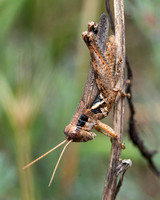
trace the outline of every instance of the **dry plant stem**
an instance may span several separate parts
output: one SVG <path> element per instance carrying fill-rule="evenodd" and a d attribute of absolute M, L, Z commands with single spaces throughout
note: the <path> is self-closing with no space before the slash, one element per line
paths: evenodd
<path fill-rule="evenodd" d="M 144 158 L 146 159 L 151 169 L 156 175 L 160 176 L 160 171 L 156 166 L 153 160 L 153 156 L 158 152 L 155 150 L 149 150 L 144 144 L 142 139 L 140 138 L 139 133 L 136 126 L 135 113 L 135 107 L 133 102 L 132 93 L 132 85 L 133 75 L 131 67 L 128 59 L 126 55 L 126 59 L 127 77 L 129 81 L 130 79 L 131 83 L 127 85 L 126 92 L 127 93 L 129 93 L 131 97 L 129 98 L 127 98 L 129 106 L 130 113 L 129 122 L 129 129 L 128 133 L 134 145 L 136 145 L 139 150 Z M 112 13 L 110 7 L 110 0 L 106 0 L 106 9 L 109 16 L 112 32 L 115 33 L 115 28 L 113 20 Z"/>
<path fill-rule="evenodd" d="M 135 107 L 133 103 L 132 95 L 132 91 L 131 89 L 132 85 L 132 81 L 131 82 L 131 84 L 129 84 L 126 90 L 126 92 L 131 94 L 131 98 L 128 99 L 128 103 L 130 111 L 129 126 L 129 135 L 134 145 L 136 145 L 144 158 L 146 159 L 151 169 L 156 175 L 160 176 L 160 171 L 156 166 L 153 160 L 153 156 L 158 152 L 155 150 L 149 150 L 144 144 L 143 140 L 140 138 L 139 133 L 136 126 L 136 121 L 134 115 L 135 117 Z M 130 80 L 132 80 L 132 79 L 133 77 L 130 65 L 128 59 L 126 58 L 127 73 L 129 81 Z"/>
<path fill-rule="evenodd" d="M 119 88 L 124 88 L 125 82 L 125 38 L 124 19 L 124 15 L 123 0 L 114 0 L 114 4 L 115 24 L 115 35 L 117 46 L 117 50 L 116 63 L 118 63 L 119 59 L 122 58 L 121 67 L 120 65 L 121 73 L 119 84 Z M 117 184 L 117 179 L 116 170 L 119 163 L 119 161 L 121 153 L 121 148 L 118 143 L 114 140 L 113 139 L 112 144 L 110 162 L 109 166 L 105 183 L 104 191 L 103 196 L 103 200 L 111 200 L 115 199 L 115 195 Z M 120 140 L 122 141 L 123 132 L 124 116 L 124 97 L 121 96 L 121 98 L 117 97 L 118 101 L 116 100 L 115 104 L 114 123 L 114 128 L 116 133 L 119 134 Z"/>

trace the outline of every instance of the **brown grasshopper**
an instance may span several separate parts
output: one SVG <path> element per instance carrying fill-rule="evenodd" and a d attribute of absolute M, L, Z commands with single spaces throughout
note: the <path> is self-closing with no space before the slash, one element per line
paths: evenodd
<path fill-rule="evenodd" d="M 89 140 L 93 140 L 95 136 L 95 133 L 91 132 L 91 129 L 95 129 L 100 132 L 105 131 L 105 135 L 106 134 L 117 139 L 118 143 L 120 143 L 119 139 L 117 135 L 112 128 L 105 124 L 99 121 L 107 116 L 111 109 L 115 101 L 118 91 L 120 91 L 123 95 L 127 95 L 115 87 L 119 79 L 120 73 L 119 64 L 115 69 L 116 46 L 115 41 L 113 35 L 108 38 L 108 43 L 106 43 L 106 38 L 108 31 L 108 23 L 106 14 L 102 14 L 99 26 L 93 22 L 88 23 L 88 31 L 82 33 L 82 36 L 85 42 L 89 49 L 91 57 L 91 65 L 90 69 L 83 94 L 76 113 L 73 119 L 69 125 L 65 129 L 64 133 L 66 134 L 67 140 L 71 140 L 74 142 L 85 142 Z M 124 147 L 121 143 L 121 147 L 124 148 Z"/>
<path fill-rule="evenodd" d="M 120 141 L 118 136 L 111 127 L 99 121 L 107 116 L 114 104 L 118 91 L 120 91 L 124 96 L 125 94 L 115 87 L 118 81 L 120 76 L 120 72 L 119 65 L 115 63 L 116 55 L 116 45 L 113 34 L 108 38 L 109 23 L 108 22 L 107 16 L 104 12 L 101 16 L 99 25 L 93 22 L 88 23 L 88 31 L 82 33 L 82 36 L 90 52 L 91 58 L 90 68 L 87 79 L 81 99 L 79 105 L 75 114 L 70 124 L 65 127 L 64 133 L 67 139 L 52 149 L 29 164 L 24 167 L 25 169 L 42 158 L 63 144 L 68 141 L 68 142 L 64 147 L 59 158 L 51 178 L 49 185 L 49 187 L 51 183 L 58 165 L 65 149 L 71 142 L 86 142 L 95 138 L 96 134 L 90 130 L 95 129 L 104 134 L 116 139 L 119 144 L 120 144 L 122 149 L 124 149 L 124 145 Z"/>

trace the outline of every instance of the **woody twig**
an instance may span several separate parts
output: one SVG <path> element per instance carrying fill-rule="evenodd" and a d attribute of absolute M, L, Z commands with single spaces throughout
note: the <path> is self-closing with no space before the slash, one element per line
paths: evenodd
<path fill-rule="evenodd" d="M 116 63 L 118 63 L 120 58 L 123 60 L 120 64 L 120 71 L 121 71 L 119 84 L 118 87 L 120 88 L 124 88 L 125 82 L 125 54 L 126 56 L 125 49 L 125 36 L 124 17 L 123 0 L 114 0 L 114 4 L 115 24 L 115 35 L 117 47 L 117 50 Z M 121 153 L 121 149 L 115 140 L 113 140 L 112 143 L 110 162 L 106 179 L 103 196 L 103 200 L 111 200 L 115 199 L 116 194 L 117 182 L 117 173 L 116 173 L 120 158 Z M 122 142 L 123 133 L 124 115 L 124 97 L 120 96 L 122 97 L 118 97 L 115 103 L 114 124 L 114 129 L 116 133 L 119 133 L 119 137 Z"/>
<path fill-rule="evenodd" d="M 140 135 L 136 127 L 135 113 L 136 113 L 135 107 L 133 102 L 132 93 L 132 83 L 133 75 L 131 67 L 127 55 L 126 57 L 126 61 L 127 75 L 127 79 L 130 80 L 130 85 L 129 83 L 126 89 L 126 93 L 129 93 L 131 97 L 127 99 L 128 101 L 129 108 L 130 112 L 129 123 L 129 128 L 128 133 L 130 138 L 134 145 L 138 148 L 142 155 L 146 160 L 147 161 L 150 168 L 156 175 L 160 176 L 160 172 L 153 161 L 153 157 L 157 151 L 155 150 L 148 150 L 148 148 L 144 145 L 143 141 L 140 137 L 139 135 Z M 111 26 L 112 32 L 115 33 L 115 28 L 113 20 L 112 13 L 110 7 L 110 0 L 106 0 L 106 8 Z"/>

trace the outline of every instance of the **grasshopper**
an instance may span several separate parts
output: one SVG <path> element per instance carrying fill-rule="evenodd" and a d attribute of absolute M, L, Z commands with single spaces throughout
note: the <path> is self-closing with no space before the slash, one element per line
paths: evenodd
<path fill-rule="evenodd" d="M 65 129 L 64 133 L 65 133 L 67 140 L 75 142 L 84 142 L 95 139 L 95 133 L 91 132 L 91 129 L 95 129 L 102 133 L 103 133 L 117 139 L 118 143 L 120 143 L 123 150 L 124 146 L 120 142 L 118 136 L 111 127 L 99 121 L 107 116 L 114 104 L 118 91 L 125 95 L 127 95 L 119 90 L 121 89 L 115 88 L 120 76 L 120 71 L 118 63 L 116 68 L 115 58 L 116 60 L 116 45 L 114 35 L 112 35 L 108 38 L 108 42 L 106 41 L 108 36 L 108 23 L 107 16 L 104 12 L 101 17 L 99 26 L 93 22 L 88 23 L 88 31 L 83 32 L 82 36 L 90 52 L 91 58 L 91 64 L 89 73 L 87 79 L 83 94 L 76 113 L 71 122 Z"/>
<path fill-rule="evenodd" d="M 90 67 L 87 79 L 81 99 L 76 112 L 70 124 L 65 127 L 64 133 L 67 139 L 46 153 L 24 167 L 25 169 L 42 158 L 63 144 L 68 141 L 68 142 L 64 147 L 61 153 L 54 170 L 50 181 L 49 186 L 50 186 L 59 163 L 64 152 L 67 146 L 72 142 L 86 142 L 95 138 L 96 134 L 90 130 L 94 129 L 106 135 L 116 139 L 119 144 L 120 144 L 122 149 L 124 149 L 124 145 L 120 141 L 119 137 L 112 128 L 105 124 L 100 121 L 102 119 L 106 117 L 112 108 L 114 104 L 118 92 L 121 92 L 121 94 L 126 95 L 119 89 L 115 87 L 119 79 L 120 75 L 119 63 L 115 64 L 116 56 L 116 45 L 114 35 L 108 36 L 109 25 L 107 16 L 104 12 L 101 16 L 99 25 L 93 21 L 88 23 L 88 31 L 83 32 L 82 36 L 89 50 L 91 56 L 91 60 Z"/>

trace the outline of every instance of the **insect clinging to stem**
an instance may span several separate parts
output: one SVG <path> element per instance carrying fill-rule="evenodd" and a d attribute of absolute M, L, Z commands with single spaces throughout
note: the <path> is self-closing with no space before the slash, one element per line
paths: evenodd
<path fill-rule="evenodd" d="M 90 67 L 88 75 L 82 96 L 76 112 L 70 124 L 65 127 L 64 133 L 66 136 L 66 140 L 65 140 L 52 149 L 24 167 L 23 169 L 27 168 L 65 143 L 66 143 L 61 153 L 54 170 L 50 181 L 49 186 L 51 185 L 54 176 L 59 163 L 64 152 L 67 146 L 72 142 L 86 142 L 95 138 L 96 134 L 90 130 L 94 129 L 99 132 L 116 139 L 123 150 L 125 147 L 121 142 L 118 136 L 112 128 L 105 124 L 100 121 L 102 119 L 106 117 L 112 108 L 114 104 L 118 92 L 125 96 L 129 94 L 123 93 L 120 89 L 116 88 L 116 86 L 120 76 L 120 71 L 119 64 L 121 60 L 116 64 L 116 45 L 114 35 L 108 36 L 109 25 L 108 21 L 107 14 L 103 13 L 100 18 L 100 22 L 99 25 L 93 21 L 88 23 L 88 31 L 83 32 L 82 36 L 89 50 L 91 58 Z"/>

